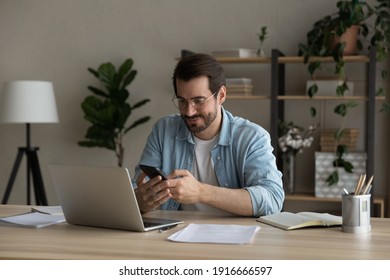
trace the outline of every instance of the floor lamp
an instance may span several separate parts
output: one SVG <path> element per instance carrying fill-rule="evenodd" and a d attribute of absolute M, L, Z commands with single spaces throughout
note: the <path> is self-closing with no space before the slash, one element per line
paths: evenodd
<path fill-rule="evenodd" d="M 30 183 L 32 174 L 35 197 L 35 201 L 37 205 L 48 205 L 38 159 L 37 152 L 40 148 L 31 146 L 31 139 L 30 126 L 34 123 L 58 123 L 58 116 L 55 99 L 53 86 L 51 82 L 43 81 L 12 81 L 5 83 L 0 96 L 0 121 L 7 123 L 24 123 L 26 126 L 26 147 L 19 147 L 18 151 L 8 183 L 2 200 L 2 204 L 6 204 L 12 189 L 23 155 L 26 155 L 27 174 L 27 204 L 30 205 L 31 201 L 31 192 Z"/>

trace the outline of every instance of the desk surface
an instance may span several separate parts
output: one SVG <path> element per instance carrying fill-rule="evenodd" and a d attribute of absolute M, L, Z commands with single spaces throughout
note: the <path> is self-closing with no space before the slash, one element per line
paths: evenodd
<path fill-rule="evenodd" d="M 184 219 L 185 223 L 167 231 L 162 232 L 156 231 L 142 233 L 78 226 L 65 223 L 44 228 L 36 229 L 5 226 L 0 226 L 0 259 L 145 259 L 196 259 L 200 260 L 209 259 L 301 259 L 390 259 L 390 219 L 372 218 L 372 232 L 364 234 L 342 233 L 340 227 L 326 228 L 310 228 L 291 231 L 286 231 L 257 222 L 252 218 L 230 217 L 222 217 L 198 212 L 176 211 L 154 211 L 147 214 L 155 217 Z M 170 235 L 190 223 L 238 224 L 243 225 L 260 225 L 261 229 L 256 234 L 252 244 L 239 245 L 174 243 L 165 239 Z M 0 217 L 29 211 L 31 207 L 25 206 L 0 205 Z"/>

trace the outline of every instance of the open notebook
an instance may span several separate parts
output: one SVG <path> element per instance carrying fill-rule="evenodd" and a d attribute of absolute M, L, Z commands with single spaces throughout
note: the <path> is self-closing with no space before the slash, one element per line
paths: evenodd
<path fill-rule="evenodd" d="M 50 164 L 49 168 L 54 185 L 59 198 L 67 222 L 72 224 L 134 231 L 146 231 L 163 228 L 168 228 L 183 222 L 178 220 L 143 218 L 140 213 L 128 170 L 126 168 L 85 166 Z"/>

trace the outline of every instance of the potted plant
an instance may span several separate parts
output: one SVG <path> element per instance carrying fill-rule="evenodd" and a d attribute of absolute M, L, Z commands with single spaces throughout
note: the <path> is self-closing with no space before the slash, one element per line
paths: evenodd
<path fill-rule="evenodd" d="M 111 62 L 101 64 L 97 70 L 90 68 L 87 69 L 91 73 L 99 80 L 104 89 L 100 89 L 93 86 L 88 86 L 88 88 L 93 94 L 85 98 L 81 105 L 84 114 L 84 118 L 91 123 L 85 136 L 86 140 L 77 142 L 80 146 L 89 147 L 97 147 L 106 148 L 115 152 L 118 166 L 122 166 L 124 157 L 123 136 L 132 129 L 148 121 L 151 116 L 145 116 L 138 119 L 128 126 L 126 123 L 133 110 L 139 108 L 149 102 L 149 99 L 144 99 L 132 105 L 126 102 L 130 95 L 127 88 L 134 79 L 138 71 L 132 69 L 134 61 L 130 58 L 123 62 L 117 71 Z"/>
<path fill-rule="evenodd" d="M 267 31 L 267 26 L 263 26 L 260 28 L 260 32 L 257 34 L 259 41 L 259 46 L 257 50 L 257 56 L 264 57 L 265 55 L 263 47 L 264 42 L 267 37 L 268 32 Z"/>
<path fill-rule="evenodd" d="M 356 54 L 354 50 L 359 51 L 365 49 L 363 40 L 367 40 L 366 49 L 375 48 L 377 61 L 382 61 L 387 58 L 389 54 L 390 36 L 390 0 L 376 0 L 374 5 L 368 3 L 362 0 L 338 1 L 337 6 L 338 10 L 334 13 L 326 16 L 314 23 L 313 27 L 307 34 L 307 42 L 299 44 L 299 55 L 304 57 L 304 61 L 308 66 L 308 72 L 315 82 L 316 77 L 316 73 L 321 67 L 321 59 L 310 59 L 314 57 L 332 56 L 335 62 L 334 72 L 342 82 L 337 86 L 335 94 L 340 97 L 344 95 L 348 89 L 347 81 L 344 69 L 344 55 Z M 352 172 L 353 166 L 350 162 L 346 161 L 343 156 L 347 151 L 346 145 L 338 144 L 343 135 L 345 118 L 349 110 L 357 106 L 355 102 L 351 101 L 341 103 L 335 107 L 334 112 L 342 118 L 341 124 L 338 130 L 335 134 L 335 138 L 337 146 L 337 158 L 334 162 L 335 170 L 327 179 L 328 184 L 331 185 L 338 183 L 338 176 L 337 167 L 341 167 L 348 172 Z M 346 31 L 354 28 L 356 33 L 355 43 L 347 42 L 344 38 Z M 307 89 L 308 96 L 312 98 L 319 91 L 316 82 Z M 382 105 L 382 111 L 389 111 L 390 107 L 385 101 Z M 381 74 L 382 78 L 387 78 L 387 72 L 383 69 Z M 315 108 L 310 108 L 311 115 L 315 117 L 316 113 Z M 384 95 L 383 89 L 378 89 L 377 95 Z"/>

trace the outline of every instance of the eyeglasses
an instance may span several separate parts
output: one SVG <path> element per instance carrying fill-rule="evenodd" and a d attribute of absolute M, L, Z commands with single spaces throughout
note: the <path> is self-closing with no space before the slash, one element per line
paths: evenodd
<path fill-rule="evenodd" d="M 207 98 L 205 97 L 200 97 L 192 98 L 188 100 L 185 99 L 180 97 L 176 97 L 175 94 L 172 98 L 172 101 L 175 107 L 179 109 L 179 110 L 183 110 L 187 108 L 189 103 L 193 106 L 192 107 L 196 109 L 197 110 L 203 110 L 206 104 L 213 96 L 219 92 L 220 91 L 217 91 Z"/>

